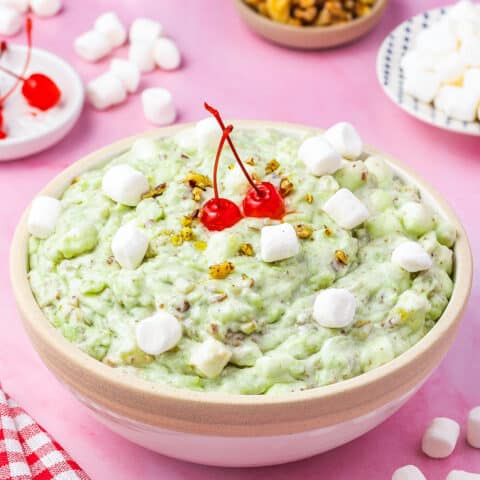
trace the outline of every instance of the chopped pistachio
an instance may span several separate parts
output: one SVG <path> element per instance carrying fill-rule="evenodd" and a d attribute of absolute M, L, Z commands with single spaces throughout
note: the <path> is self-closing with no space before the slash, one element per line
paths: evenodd
<path fill-rule="evenodd" d="M 227 168 L 230 170 L 233 170 L 235 166 L 234 164 L 228 164 Z"/>
<path fill-rule="evenodd" d="M 313 228 L 309 225 L 303 224 L 298 224 L 294 226 L 297 236 L 301 239 L 305 239 L 310 238 L 313 232 Z"/>
<path fill-rule="evenodd" d="M 167 183 L 161 183 L 148 192 L 144 193 L 141 198 L 143 199 L 152 198 L 159 196 L 163 194 L 167 187 Z"/>
<path fill-rule="evenodd" d="M 282 197 L 286 197 L 294 190 L 294 186 L 293 184 L 288 178 L 284 177 L 285 178 L 282 178 L 280 182 L 279 191 Z"/>
<path fill-rule="evenodd" d="M 212 187 L 212 183 L 209 177 L 205 175 L 194 172 L 189 172 L 183 183 L 187 183 L 193 190 L 196 186 L 204 191 L 207 187 Z"/>
<path fill-rule="evenodd" d="M 175 246 L 179 246 L 183 244 L 183 238 L 181 234 L 173 234 L 170 239 L 171 244 Z"/>
<path fill-rule="evenodd" d="M 79 182 L 79 178 L 78 177 L 74 177 L 71 181 L 71 185 L 72 185 Z"/>
<path fill-rule="evenodd" d="M 331 237 L 333 235 L 333 231 L 326 225 L 324 225 L 324 233 L 327 237 Z"/>
<path fill-rule="evenodd" d="M 253 157 L 251 157 L 247 159 L 246 158 L 245 163 L 251 166 L 254 166 L 255 165 L 255 161 Z"/>
<path fill-rule="evenodd" d="M 305 199 L 308 204 L 312 204 L 313 202 L 313 196 L 311 194 L 307 194 L 305 197 Z"/>
<path fill-rule="evenodd" d="M 336 250 L 335 253 L 335 257 L 338 262 L 343 265 L 347 265 L 348 263 L 348 257 L 346 253 L 342 250 Z"/>
<path fill-rule="evenodd" d="M 253 246 L 249 243 L 244 244 L 240 245 L 239 250 L 240 255 L 251 256 L 255 255 L 254 254 L 254 251 Z"/>
<path fill-rule="evenodd" d="M 194 247 L 198 250 L 203 251 L 208 247 L 207 242 L 203 241 L 195 241 L 194 243 Z"/>
<path fill-rule="evenodd" d="M 280 167 L 280 166 L 279 162 L 275 159 L 273 159 L 267 163 L 265 167 L 265 172 L 267 175 L 272 173 Z"/>
<path fill-rule="evenodd" d="M 192 192 L 192 199 L 197 202 L 200 202 L 202 195 L 202 189 L 199 187 L 193 187 Z"/>
<path fill-rule="evenodd" d="M 226 261 L 219 264 L 209 266 L 209 274 L 211 278 L 216 279 L 223 279 L 225 278 L 233 272 L 235 268 L 234 265 L 230 262 Z"/>
<path fill-rule="evenodd" d="M 180 230 L 180 234 L 183 240 L 185 241 L 189 241 L 193 239 L 193 231 L 191 227 L 184 227 Z"/>

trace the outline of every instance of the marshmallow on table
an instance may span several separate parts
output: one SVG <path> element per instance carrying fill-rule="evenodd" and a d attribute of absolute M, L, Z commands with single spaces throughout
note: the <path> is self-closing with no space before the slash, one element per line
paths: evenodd
<path fill-rule="evenodd" d="M 460 48 L 460 55 L 465 64 L 470 67 L 480 67 L 480 36 L 471 36 L 464 40 Z"/>
<path fill-rule="evenodd" d="M 107 72 L 88 83 L 86 91 L 87 91 L 87 96 L 91 104 L 97 109 L 102 110 L 123 102 L 126 98 L 127 94 L 123 83 L 117 76 L 109 72 Z"/>
<path fill-rule="evenodd" d="M 112 48 L 118 47 L 124 44 L 128 35 L 124 26 L 115 12 L 106 12 L 97 18 L 94 24 L 94 30 L 104 35 L 108 40 Z"/>
<path fill-rule="evenodd" d="M 119 228 L 113 237 L 111 245 L 112 252 L 116 261 L 120 264 L 122 268 L 133 270 L 137 268 L 142 262 L 148 247 L 149 240 L 145 233 L 134 225 L 130 223 Z"/>
<path fill-rule="evenodd" d="M 392 262 L 398 265 L 409 272 L 416 272 L 430 269 L 433 264 L 433 260 L 426 250 L 418 243 L 413 241 L 406 241 L 397 246 L 394 250 L 391 258 Z"/>
<path fill-rule="evenodd" d="M 27 221 L 27 228 L 29 233 L 36 237 L 44 239 L 50 236 L 54 231 L 60 214 L 61 206 L 60 201 L 52 197 L 46 196 L 38 196 L 33 201 L 31 205 Z"/>
<path fill-rule="evenodd" d="M 480 480 L 480 474 L 457 470 L 453 470 L 447 475 L 446 480 Z"/>
<path fill-rule="evenodd" d="M 13 9 L 20 13 L 26 13 L 30 5 L 30 1 L 28 0 L 0 0 L 0 5 L 12 8 Z"/>
<path fill-rule="evenodd" d="M 363 203 L 349 190 L 345 188 L 342 188 L 335 193 L 323 206 L 323 210 L 341 227 L 345 229 L 353 229 L 365 221 L 369 216 L 369 212 Z"/>
<path fill-rule="evenodd" d="M 210 337 L 194 349 L 189 362 L 200 372 L 208 378 L 213 378 L 218 376 L 229 361 L 232 355 L 231 351 L 222 343 Z"/>
<path fill-rule="evenodd" d="M 84 59 L 90 62 L 95 62 L 110 53 L 112 49 L 110 42 L 105 35 L 95 30 L 91 30 L 84 33 L 75 39 L 74 44 L 74 48 L 77 54 Z"/>
<path fill-rule="evenodd" d="M 404 87 L 405 92 L 415 97 L 424 102 L 429 103 L 433 100 L 439 89 L 441 83 L 439 75 L 435 72 L 423 71 L 418 71 L 418 72 L 407 75 L 405 80 Z"/>
<path fill-rule="evenodd" d="M 137 65 L 137 66 L 141 72 L 146 73 L 153 71 L 155 68 L 155 63 L 153 55 L 154 41 L 136 41 L 131 43 L 129 49 L 128 53 L 128 57 L 130 61 Z"/>
<path fill-rule="evenodd" d="M 110 72 L 121 80 L 126 90 L 130 93 L 136 92 L 140 83 L 141 76 L 140 71 L 137 65 L 127 60 L 114 58 L 110 64 Z"/>
<path fill-rule="evenodd" d="M 168 90 L 161 88 L 148 88 L 142 92 L 141 97 L 144 114 L 147 120 L 156 125 L 166 125 L 174 122 L 176 115 L 176 111 L 172 95 Z"/>
<path fill-rule="evenodd" d="M 121 204 L 129 206 L 136 206 L 141 200 L 141 196 L 149 190 L 149 184 L 146 177 L 142 173 L 126 164 L 112 166 L 104 175 L 102 182 L 102 191 L 104 195 Z"/>
<path fill-rule="evenodd" d="M 151 316 L 140 321 L 136 326 L 135 330 L 138 347 L 144 352 L 151 355 L 158 355 L 175 347 L 182 337 L 182 328 L 180 322 L 172 315 L 166 312 L 160 311 L 152 316 Z"/>
<path fill-rule="evenodd" d="M 458 423 L 451 419 L 443 417 L 436 417 L 431 423 L 424 434 L 422 441 L 422 451 L 428 456 L 434 458 L 446 458 L 452 453 L 456 445 L 460 432 L 460 427 Z"/>
<path fill-rule="evenodd" d="M 480 94 L 472 90 L 466 88 L 447 85 L 440 89 L 434 103 L 436 108 L 442 111 L 447 115 L 458 120 L 465 121 L 474 121 L 477 114 L 477 109 L 480 99 Z"/>
<path fill-rule="evenodd" d="M 138 18 L 132 22 L 129 33 L 129 39 L 131 43 L 141 42 L 145 42 L 152 43 L 163 33 L 163 26 L 159 22 L 146 18 Z"/>
<path fill-rule="evenodd" d="M 217 147 L 222 135 L 222 131 L 217 121 L 213 117 L 208 117 L 196 123 L 194 131 L 197 142 L 197 145 L 200 150 L 205 149 L 213 149 Z"/>
<path fill-rule="evenodd" d="M 261 257 L 264 262 L 273 262 L 285 259 L 296 255 L 299 253 L 300 247 L 297 235 L 293 226 L 283 222 L 282 224 L 269 226 L 264 226 L 261 231 L 261 237 L 260 241 L 261 247 Z"/>
<path fill-rule="evenodd" d="M 313 308 L 313 317 L 317 323 L 324 327 L 333 328 L 343 328 L 352 324 L 354 318 L 356 307 L 356 299 L 352 293 L 345 289 L 331 288 L 321 291 L 316 297 Z"/>
<path fill-rule="evenodd" d="M 336 172 L 341 166 L 342 160 L 340 155 L 326 139 L 321 136 L 316 136 L 305 139 L 298 149 L 298 155 L 300 159 L 305 165 L 308 171 L 314 175 L 319 176 Z"/>
<path fill-rule="evenodd" d="M 357 158 L 362 153 L 363 143 L 360 136 L 354 126 L 347 122 L 340 122 L 331 127 L 325 132 L 324 137 L 342 157 L 353 160 Z"/>
<path fill-rule="evenodd" d="M 0 35 L 10 36 L 14 35 L 19 32 L 22 27 L 23 23 L 23 19 L 18 11 L 8 6 L 4 6 L 0 4 Z"/>
<path fill-rule="evenodd" d="M 43 17 L 48 17 L 56 15 L 60 11 L 62 7 L 62 0 L 30 0 L 30 6 L 33 12 L 37 15 Z"/>
<path fill-rule="evenodd" d="M 480 448 L 480 406 L 477 406 L 470 411 L 468 416 L 467 425 L 467 440 L 470 445 L 475 448 Z"/>
<path fill-rule="evenodd" d="M 173 70 L 179 67 L 181 62 L 181 58 L 179 50 L 177 46 L 171 39 L 162 37 L 156 40 L 154 45 L 153 54 L 156 65 L 165 70 Z"/>
<path fill-rule="evenodd" d="M 407 465 L 398 469 L 394 472 L 392 476 L 392 480 L 426 480 L 426 478 L 417 466 L 411 465 Z"/>

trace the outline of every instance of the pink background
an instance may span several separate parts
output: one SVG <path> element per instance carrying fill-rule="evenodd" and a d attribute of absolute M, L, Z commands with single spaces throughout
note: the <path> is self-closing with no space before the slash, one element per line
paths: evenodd
<path fill-rule="evenodd" d="M 230 118 L 282 120 L 326 127 L 340 120 L 349 120 L 359 128 L 366 142 L 392 154 L 414 168 L 443 193 L 461 217 L 470 237 L 478 269 L 480 230 L 478 219 L 480 200 L 480 139 L 448 133 L 420 123 L 393 105 L 382 92 L 375 75 L 375 56 L 381 41 L 396 25 L 419 11 L 447 4 L 440 0 L 393 0 L 385 17 L 373 33 L 353 45 L 325 52 L 295 52 L 273 46 L 252 35 L 238 18 L 230 0 L 69 0 L 61 16 L 35 22 L 35 45 L 51 50 L 70 61 L 86 80 L 100 73 L 106 68 L 107 61 L 94 65 L 87 64 L 74 55 L 71 44 L 75 36 L 89 28 L 97 15 L 108 9 L 115 9 L 126 23 L 140 14 L 158 19 L 165 25 L 167 33 L 177 41 L 184 55 L 184 66 L 178 71 L 166 73 L 157 71 L 143 78 L 143 85 L 158 85 L 171 90 L 177 103 L 180 122 L 203 118 L 202 101 L 208 100 Z M 463 433 L 455 452 L 449 459 L 440 461 L 426 458 L 419 451 L 419 442 L 425 426 L 434 415 L 450 416 L 463 424 L 468 409 L 480 403 L 480 379 L 478 314 L 479 284 L 475 283 L 473 295 L 458 336 L 445 361 L 415 397 L 391 419 L 359 440 L 315 458 L 287 465 L 253 470 L 228 470 L 194 465 L 161 456 L 138 447 L 113 434 L 90 417 L 87 411 L 49 373 L 29 344 L 16 311 L 9 282 L 7 258 L 11 237 L 20 214 L 38 190 L 66 166 L 88 153 L 113 141 L 151 128 L 143 117 L 139 98 L 135 94 L 125 104 L 106 112 L 96 112 L 87 106 L 78 124 L 63 142 L 47 151 L 24 160 L 0 164 L 0 339 L 0 376 L 5 388 L 53 434 L 94 479 L 131 479 L 136 478 L 203 479 L 290 478 L 388 479 L 395 468 L 407 463 L 416 463 L 432 479 L 443 479 L 451 468 L 459 468 L 480 472 L 480 451 L 466 446 Z M 125 56 L 125 50 L 115 54 Z"/>

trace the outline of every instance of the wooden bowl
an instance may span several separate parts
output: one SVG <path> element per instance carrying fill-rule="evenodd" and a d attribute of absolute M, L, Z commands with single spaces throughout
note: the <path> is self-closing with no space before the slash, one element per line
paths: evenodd
<path fill-rule="evenodd" d="M 288 25 L 274 21 L 258 13 L 245 4 L 243 0 L 234 0 L 234 4 L 243 21 L 254 31 L 263 37 L 277 44 L 298 49 L 305 49 L 310 50 L 330 48 L 351 42 L 366 34 L 379 22 L 390 0 L 378 0 L 369 14 L 346 23 L 329 26 L 315 26 L 309 27 Z"/>
<path fill-rule="evenodd" d="M 27 252 L 29 236 L 26 226 L 27 210 L 23 215 L 15 232 L 10 255 L 11 280 L 16 301 L 27 332 L 35 348 L 47 366 L 60 381 L 91 409 L 99 420 L 130 440 L 164 454 L 199 463 L 229 466 L 248 466 L 274 464 L 296 460 L 322 452 L 354 439 L 377 425 L 398 409 L 421 385 L 438 365 L 452 343 L 471 289 L 472 265 L 471 253 L 466 234 L 457 217 L 444 200 L 435 190 L 396 160 L 385 157 L 397 174 L 420 189 L 423 199 L 457 228 L 458 238 L 455 247 L 453 294 L 444 313 L 428 334 L 411 348 L 389 363 L 356 377 L 334 384 L 299 392 L 276 395 L 238 395 L 208 392 L 197 392 L 149 382 L 112 368 L 90 357 L 64 338 L 48 321 L 35 301 L 29 284 Z M 40 193 L 59 197 L 70 184 L 73 178 L 86 171 L 101 166 L 131 147 L 136 137 L 114 143 L 74 163 L 48 184 Z M 234 121 L 237 128 L 272 128 L 304 134 L 319 131 L 297 125 L 269 122 Z M 145 136 L 152 138 L 171 136 L 186 127 L 181 125 L 156 130 Z M 367 153 L 380 153 L 367 146 Z"/>

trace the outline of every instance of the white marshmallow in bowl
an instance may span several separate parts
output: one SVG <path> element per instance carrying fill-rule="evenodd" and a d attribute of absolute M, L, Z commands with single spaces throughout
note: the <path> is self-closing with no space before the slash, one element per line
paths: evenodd
<path fill-rule="evenodd" d="M 480 97 L 480 68 L 473 68 L 471 69 L 467 69 L 464 75 L 463 83 L 463 87 L 468 90 L 472 92 Z"/>
<path fill-rule="evenodd" d="M 129 206 L 136 206 L 141 200 L 142 195 L 148 191 L 150 187 L 147 178 L 139 171 L 126 164 L 112 166 L 104 175 L 102 181 L 102 193 L 117 203 Z"/>
<path fill-rule="evenodd" d="M 29 0 L 0 0 L 0 5 L 8 7 L 14 9 L 19 13 L 23 13 L 27 12 L 28 9 L 30 4 Z"/>
<path fill-rule="evenodd" d="M 446 458 L 452 453 L 456 445 L 460 432 L 460 428 L 459 424 L 450 418 L 442 417 L 436 417 L 431 423 L 425 432 L 422 441 L 422 451 L 428 456 L 434 458 Z"/>
<path fill-rule="evenodd" d="M 470 0 L 460 0 L 451 7 L 448 12 L 448 18 L 454 21 L 475 21 L 480 23 L 480 10 L 477 5 Z"/>
<path fill-rule="evenodd" d="M 111 245 L 112 252 L 115 259 L 124 269 L 135 270 L 142 262 L 148 248 L 149 240 L 146 234 L 140 229 L 131 223 L 129 223 L 120 227 L 113 237 Z"/>
<path fill-rule="evenodd" d="M 124 44 L 127 38 L 127 32 L 125 27 L 115 12 L 111 11 L 102 14 L 94 21 L 94 29 L 105 36 L 108 40 L 110 42 L 111 48 L 115 48 Z"/>
<path fill-rule="evenodd" d="M 163 37 L 159 37 L 155 42 L 153 50 L 153 55 L 156 65 L 165 70 L 173 70 L 177 69 L 180 65 L 181 61 L 181 57 L 180 52 L 177 46 L 173 40 Z"/>
<path fill-rule="evenodd" d="M 163 88 L 149 88 L 142 91 L 141 98 L 144 114 L 147 120 L 156 125 L 166 125 L 174 122 L 176 115 L 176 110 L 172 94 L 167 90 Z"/>
<path fill-rule="evenodd" d="M 417 242 L 411 241 L 406 241 L 397 246 L 392 253 L 391 261 L 409 272 L 416 272 L 430 269 L 433 264 L 433 260 L 426 250 Z"/>
<path fill-rule="evenodd" d="M 407 75 L 405 79 L 404 88 L 405 92 L 415 97 L 424 102 L 429 103 L 434 99 L 440 87 L 441 83 L 440 77 L 436 72 L 424 71 L 420 71 L 413 74 Z"/>
<path fill-rule="evenodd" d="M 160 311 L 155 314 L 140 321 L 136 326 L 135 331 L 138 347 L 144 352 L 150 355 L 158 355 L 174 348 L 178 343 L 182 336 L 182 328 L 180 323 L 177 318 L 166 312 Z"/>
<path fill-rule="evenodd" d="M 317 323 L 324 327 L 331 328 L 344 328 L 350 326 L 354 319 L 356 307 L 356 300 L 354 295 L 346 289 L 336 288 L 328 288 L 320 292 L 316 297 L 313 308 L 313 317 Z"/>
<path fill-rule="evenodd" d="M 359 134 L 353 125 L 347 122 L 341 122 L 332 126 L 325 132 L 324 137 L 342 157 L 352 160 L 356 159 L 362 152 L 363 147 L 363 143 Z"/>
<path fill-rule="evenodd" d="M 406 465 L 394 471 L 392 476 L 392 480 L 426 480 L 426 478 L 420 470 L 419 468 L 413 465 Z"/>
<path fill-rule="evenodd" d="M 467 67 L 480 67 L 480 36 L 470 36 L 462 42 L 460 49 L 460 55 Z"/>
<path fill-rule="evenodd" d="M 333 196 L 329 198 L 323 207 L 323 210 L 340 226 L 345 229 L 353 229 L 365 221 L 369 216 L 368 210 L 362 202 L 349 190 L 344 187 L 336 192 Z"/>
<path fill-rule="evenodd" d="M 419 51 L 414 49 L 409 51 L 402 57 L 401 62 L 401 66 L 404 71 L 406 75 L 413 74 L 419 71 L 434 71 L 435 69 L 437 57 L 424 52 Z"/>
<path fill-rule="evenodd" d="M 128 55 L 129 61 L 137 65 L 137 66 L 142 73 L 149 73 L 155 69 L 155 63 L 153 55 L 154 41 L 136 41 L 131 43 L 129 48 Z"/>
<path fill-rule="evenodd" d="M 459 53 L 455 52 L 442 58 L 437 62 L 436 71 L 442 83 L 451 83 L 460 80 L 463 76 L 465 69 L 465 63 Z"/>
<path fill-rule="evenodd" d="M 436 108 L 442 111 L 452 118 L 463 121 L 474 121 L 477 114 L 477 109 L 480 99 L 480 95 L 474 91 L 461 87 L 447 85 L 440 89 L 434 103 Z"/>
<path fill-rule="evenodd" d="M 18 33 L 21 29 L 23 25 L 23 20 L 21 14 L 16 10 L 10 7 L 6 6 L 0 4 L 0 35 L 8 36 L 12 36 Z"/>
<path fill-rule="evenodd" d="M 213 117 L 208 117 L 197 122 L 194 128 L 194 136 L 196 137 L 197 145 L 200 150 L 207 149 L 214 149 L 217 147 L 222 136 L 222 131 L 218 123 Z"/>
<path fill-rule="evenodd" d="M 33 13 L 39 16 L 44 17 L 49 17 L 54 16 L 58 14 L 62 8 L 62 0 L 30 0 L 30 8 L 32 9 Z"/>
<path fill-rule="evenodd" d="M 261 251 L 261 257 L 263 261 L 268 263 L 286 259 L 298 254 L 300 250 L 300 246 L 297 235 L 293 226 L 287 223 L 283 223 L 278 225 L 264 226 L 261 231 L 261 237 L 260 241 Z"/>
<path fill-rule="evenodd" d="M 341 167 L 342 161 L 341 156 L 327 140 L 321 136 L 313 136 L 303 141 L 299 148 L 298 153 L 299 158 L 303 162 L 310 173 L 316 176 L 321 176 L 327 174 L 331 174 L 335 172 Z"/>
<path fill-rule="evenodd" d="M 74 50 L 83 59 L 90 62 L 96 62 L 110 53 L 112 49 L 110 42 L 105 35 L 95 30 L 90 30 L 77 37 L 74 42 Z"/>
<path fill-rule="evenodd" d="M 445 19 L 420 32 L 416 38 L 415 45 L 419 50 L 431 54 L 440 54 L 445 55 L 456 51 L 457 47 L 457 38 L 451 22 Z"/>
<path fill-rule="evenodd" d="M 123 84 L 125 89 L 130 93 L 135 93 L 139 86 L 141 78 L 141 74 L 139 69 L 137 65 L 127 60 L 115 58 L 111 60 L 109 72 L 119 78 Z"/>
<path fill-rule="evenodd" d="M 106 72 L 88 83 L 86 93 L 90 103 L 98 110 L 103 110 L 115 105 L 121 103 L 126 99 L 127 94 L 123 83 L 117 76 L 109 72 Z"/>
<path fill-rule="evenodd" d="M 163 26 L 157 21 L 151 19 L 145 18 L 136 18 L 132 23 L 129 32 L 129 39 L 131 43 L 143 42 L 152 43 L 163 33 Z"/>
<path fill-rule="evenodd" d="M 42 195 L 35 198 L 31 205 L 27 221 L 27 228 L 29 233 L 34 236 L 43 239 L 49 237 L 55 230 L 61 209 L 60 201 L 52 197 Z"/>
<path fill-rule="evenodd" d="M 190 362 L 200 373 L 209 378 L 215 378 L 220 374 L 231 358 L 232 354 L 231 350 L 222 343 L 211 337 L 194 348 L 190 358 Z"/>

